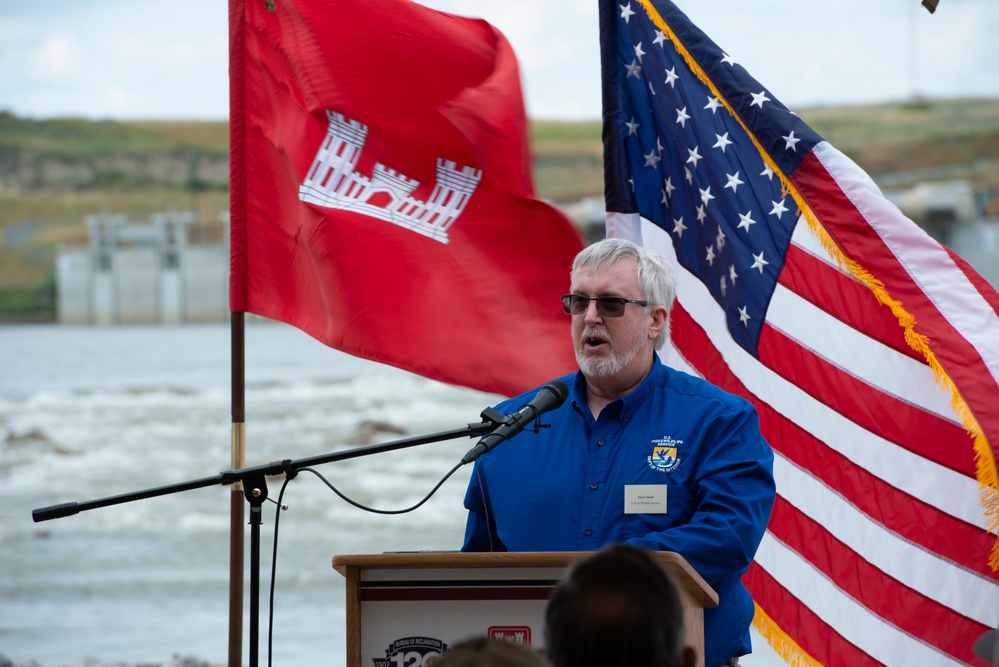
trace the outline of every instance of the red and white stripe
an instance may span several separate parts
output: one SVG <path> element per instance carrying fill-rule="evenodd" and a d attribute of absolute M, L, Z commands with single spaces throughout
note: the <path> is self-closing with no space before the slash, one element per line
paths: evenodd
<path fill-rule="evenodd" d="M 999 621 L 999 578 L 987 564 L 997 536 L 988 531 L 977 476 L 973 442 L 924 358 L 907 344 L 897 317 L 864 286 L 835 264 L 803 218 L 799 221 L 760 339 L 757 360 L 728 336 L 725 314 L 700 281 L 677 264 L 669 233 L 637 216 L 610 214 L 607 234 L 631 238 L 655 249 L 677 266 L 678 298 L 673 317 L 673 339 L 661 353 L 667 364 L 691 372 L 752 401 L 760 413 L 762 430 L 775 451 L 776 504 L 768 529 L 746 581 L 758 605 L 810 658 L 824 665 L 976 665 L 971 649 L 974 640 Z M 915 331 L 930 336 L 930 348 L 993 447 L 999 442 L 999 321 L 994 292 L 948 252 L 900 214 L 857 167 L 828 144 L 819 144 L 790 180 L 845 255 L 870 272 L 916 321 Z"/>

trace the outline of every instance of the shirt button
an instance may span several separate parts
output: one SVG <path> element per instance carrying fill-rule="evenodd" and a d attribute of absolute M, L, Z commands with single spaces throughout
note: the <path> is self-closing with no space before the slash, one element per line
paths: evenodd
<path fill-rule="evenodd" d="M 603 446 L 605 445 L 605 441 L 601 439 L 597 441 L 597 445 L 599 446 Z"/>
<path fill-rule="evenodd" d="M 592 534 L 592 529 L 588 529 L 590 528 L 586 529 L 585 528 L 584 535 L 589 536 L 593 535 Z"/>
<path fill-rule="evenodd" d="M 591 483 L 590 487 L 593 491 L 594 490 L 598 488 L 598 484 L 596 483 Z"/>

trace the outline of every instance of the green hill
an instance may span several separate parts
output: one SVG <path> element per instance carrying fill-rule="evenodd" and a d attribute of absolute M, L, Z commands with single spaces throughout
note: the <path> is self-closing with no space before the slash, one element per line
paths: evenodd
<path fill-rule="evenodd" d="M 152 212 L 174 209 L 194 212 L 197 220 L 191 231 L 192 242 L 219 240 L 223 229 L 218 216 L 228 208 L 228 124 L 224 122 L 120 122 L 74 119 L 32 120 L 0 112 L 0 312 L 21 309 L 51 299 L 55 248 L 60 244 L 86 244 L 83 216 L 99 212 L 120 213 L 135 221 L 147 220 Z M 981 193 L 999 192 L 999 99 L 946 99 L 891 104 L 801 109 L 797 113 L 817 132 L 856 161 L 883 187 L 907 187 L 918 182 L 965 179 Z M 539 121 L 530 126 L 536 190 L 540 196 L 560 204 L 603 195 L 601 123 Z"/>

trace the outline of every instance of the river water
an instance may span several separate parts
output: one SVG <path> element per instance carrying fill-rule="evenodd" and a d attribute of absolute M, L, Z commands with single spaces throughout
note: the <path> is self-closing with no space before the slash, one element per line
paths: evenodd
<path fill-rule="evenodd" d="M 51 325 L 0 326 L 0 653 L 20 665 L 34 661 L 45 667 L 94 663 L 162 664 L 178 654 L 224 665 L 228 648 L 229 487 L 214 486 L 105 507 L 42 523 L 32 522 L 31 510 L 65 502 L 81 502 L 209 477 L 231 467 L 230 331 L 228 325 L 203 325 L 100 328 Z M 331 350 L 294 328 L 267 322 L 246 325 L 246 465 L 311 457 L 365 445 L 464 428 L 500 397 L 436 382 Z M 417 550 L 452 550 L 460 546 L 465 521 L 461 503 L 471 466 L 465 466 L 447 480 L 428 502 L 415 511 L 399 515 L 372 514 L 345 503 L 312 474 L 301 473 L 287 486 L 279 525 L 272 638 L 274 663 L 290 667 L 344 664 L 344 585 L 330 563 L 333 554 Z M 407 508 L 419 502 L 455 465 L 474 441 L 464 437 L 315 467 L 342 493 L 363 504 L 386 510 Z M 260 664 L 267 664 L 268 610 L 276 505 L 266 502 L 262 529 Z M 760 639 L 754 637 L 755 655 L 742 661 L 746 667 L 783 665 Z M 249 591 L 246 587 L 243 660 L 248 661 Z M 270 497 L 277 498 L 283 477 L 269 480 Z M 247 527 L 246 567 L 249 578 L 249 531 Z"/>

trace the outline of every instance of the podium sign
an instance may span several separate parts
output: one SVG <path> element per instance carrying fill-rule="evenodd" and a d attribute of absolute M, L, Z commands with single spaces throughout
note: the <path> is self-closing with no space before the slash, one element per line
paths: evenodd
<path fill-rule="evenodd" d="M 544 615 L 548 599 L 571 563 L 587 556 L 586 552 L 496 553 L 421 552 L 371 555 L 342 555 L 334 557 L 332 566 L 346 578 L 347 667 L 425 667 L 455 643 L 478 635 L 520 642 L 537 650 L 544 650 Z M 703 658 L 703 608 L 717 606 L 717 595 L 677 553 L 661 552 L 660 557 L 681 591 L 689 643 L 697 648 L 701 665 Z"/>

